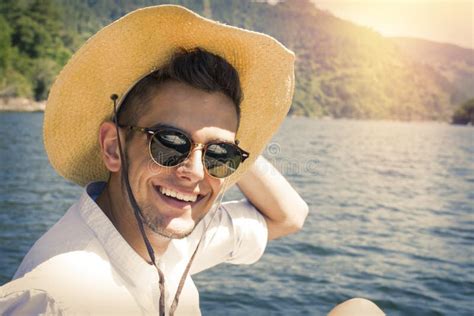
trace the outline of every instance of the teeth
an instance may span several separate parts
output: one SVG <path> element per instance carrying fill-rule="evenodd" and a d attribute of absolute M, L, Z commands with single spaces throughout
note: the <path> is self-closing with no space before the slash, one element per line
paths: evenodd
<path fill-rule="evenodd" d="M 185 201 L 195 202 L 197 198 L 197 195 L 189 195 L 180 193 L 175 191 L 168 188 L 160 187 L 160 192 L 165 195 L 168 196 L 173 197 L 180 200 Z"/>

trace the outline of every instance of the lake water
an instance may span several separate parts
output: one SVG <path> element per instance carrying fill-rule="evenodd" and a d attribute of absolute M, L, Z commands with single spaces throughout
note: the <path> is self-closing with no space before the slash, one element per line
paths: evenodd
<path fill-rule="evenodd" d="M 389 315 L 474 315 L 474 128 L 432 123 L 407 123 L 382 121 L 320 120 L 288 118 L 264 154 L 281 170 L 310 206 L 310 213 L 303 230 L 293 236 L 270 242 L 265 254 L 257 264 L 249 266 L 222 265 L 193 277 L 200 292 L 201 307 L 204 315 L 224 314 L 231 315 L 255 314 L 294 315 L 323 315 L 340 302 L 355 296 L 370 298 Z M 0 113 L 0 285 L 9 281 L 23 257 L 34 242 L 78 199 L 82 189 L 58 177 L 49 165 L 42 144 L 42 113 Z M 239 197 L 239 193 L 233 188 L 226 199 Z"/>

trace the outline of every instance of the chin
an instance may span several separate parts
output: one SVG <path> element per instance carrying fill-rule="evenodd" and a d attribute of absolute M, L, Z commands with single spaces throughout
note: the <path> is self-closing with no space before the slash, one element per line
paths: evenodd
<path fill-rule="evenodd" d="M 182 239 L 187 237 L 191 234 L 193 230 L 187 231 L 188 232 L 176 231 L 171 231 L 166 229 L 164 230 L 156 233 L 160 234 L 163 237 L 171 239 Z"/>
<path fill-rule="evenodd" d="M 154 205 L 148 204 L 142 208 L 143 220 L 144 225 L 150 230 L 155 233 L 166 238 L 175 239 L 181 239 L 190 235 L 196 226 L 205 216 L 209 212 L 213 205 L 215 198 L 202 201 L 193 209 L 180 210 L 175 208 L 163 207 L 163 202 L 157 201 L 161 203 Z M 203 202 L 206 204 L 201 204 Z"/>
<path fill-rule="evenodd" d="M 167 238 L 174 239 L 181 239 L 186 237 L 190 235 L 193 231 L 196 225 L 194 221 L 190 219 L 185 219 L 175 218 L 167 223 L 163 223 L 160 219 L 155 218 L 154 221 L 147 216 L 146 215 L 144 223 L 149 229 L 155 233 Z"/>

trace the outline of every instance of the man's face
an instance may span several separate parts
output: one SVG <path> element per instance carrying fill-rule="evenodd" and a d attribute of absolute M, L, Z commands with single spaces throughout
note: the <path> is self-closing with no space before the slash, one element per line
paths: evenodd
<path fill-rule="evenodd" d="M 196 225 L 210 209 L 218 194 L 225 180 L 214 178 L 208 175 L 202 163 L 202 149 L 194 149 L 188 159 L 176 167 L 168 168 L 159 166 L 152 161 L 149 153 L 147 136 L 143 133 L 136 133 L 126 147 L 129 165 L 129 177 L 132 190 L 145 218 L 145 225 L 153 231 L 163 236 L 174 238 L 182 238 L 190 234 Z M 148 112 L 140 118 L 137 125 L 143 127 L 150 127 L 160 124 L 165 124 L 179 129 L 185 132 L 193 142 L 205 144 L 215 139 L 234 142 L 237 125 L 237 116 L 234 105 L 231 99 L 221 93 L 209 93 L 178 82 L 170 81 L 164 83 L 156 92 L 150 101 Z M 195 202 L 187 202 L 169 196 L 179 193 L 198 197 Z"/>

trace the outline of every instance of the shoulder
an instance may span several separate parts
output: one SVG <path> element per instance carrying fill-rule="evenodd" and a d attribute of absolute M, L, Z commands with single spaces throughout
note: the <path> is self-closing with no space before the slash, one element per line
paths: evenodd
<path fill-rule="evenodd" d="M 251 264 L 256 262 L 263 254 L 267 244 L 268 238 L 268 229 L 265 218 L 263 216 L 247 199 L 242 199 L 242 200 L 223 203 L 221 207 L 223 212 L 224 210 L 232 220 L 233 239 L 234 247 L 228 262 L 235 264 Z"/>
<path fill-rule="evenodd" d="M 0 315 L 59 315 L 63 312 L 61 308 L 56 302 L 53 297 L 43 290 L 39 289 L 19 289 L 15 290 L 14 288 L 18 284 L 11 284 L 10 289 L 6 289 L 0 288 Z"/>
<path fill-rule="evenodd" d="M 98 254 L 93 252 L 83 251 L 73 251 L 54 256 L 36 266 L 22 277 L 11 282 L 2 287 L 2 293 L 8 289 L 25 287 L 29 288 L 48 289 L 49 292 L 60 292 L 67 288 L 67 284 L 72 285 L 80 284 L 84 285 L 92 279 L 99 281 L 105 277 L 110 270 L 110 263 Z"/>
<path fill-rule="evenodd" d="M 228 217 L 233 230 L 235 243 L 238 243 L 245 239 L 250 239 L 257 238 L 265 241 L 265 247 L 268 234 L 267 224 L 262 214 L 246 199 L 235 201 L 231 201 L 223 203 L 218 211 Z"/>
<path fill-rule="evenodd" d="M 215 212 L 209 212 L 203 220 L 202 230 L 207 224 L 211 227 L 216 226 L 223 227 L 227 226 L 237 228 L 240 226 L 247 226 L 248 229 L 255 228 L 265 230 L 266 228 L 266 223 L 263 216 L 248 200 L 244 198 L 245 199 L 223 202 Z"/>
<path fill-rule="evenodd" d="M 94 237 L 91 231 L 82 219 L 80 215 L 77 211 L 77 206 L 73 205 L 48 231 L 37 240 L 25 256 L 14 277 L 15 278 L 21 277 L 26 273 L 34 269 L 35 267 L 48 260 L 63 253 L 67 253 L 72 251 L 83 250 L 90 244 Z"/>
<path fill-rule="evenodd" d="M 52 257 L 34 268 L 23 276 L 4 285 L 0 289 L 1 314 L 17 315 L 26 314 L 59 314 L 63 305 L 67 305 L 67 298 L 65 303 L 64 298 L 71 295 L 71 288 L 75 288 L 85 267 L 90 268 L 97 259 L 90 255 L 83 252 L 71 252 Z M 82 283 L 88 278 L 82 278 Z"/>
<path fill-rule="evenodd" d="M 237 201 L 232 201 L 224 203 L 214 212 L 210 212 L 199 224 L 190 236 L 191 245 L 191 249 L 194 250 L 198 241 L 202 238 L 199 250 L 191 268 L 191 274 L 197 273 L 216 265 L 224 262 L 236 264 L 250 264 L 256 262 L 262 255 L 266 247 L 268 236 L 268 232 L 265 219 L 258 211 L 247 199 Z"/>
<path fill-rule="evenodd" d="M 0 289 L 0 300 L 3 309 L 9 308 L 19 311 L 25 308 L 32 308 L 33 314 L 39 309 L 46 308 L 59 310 L 65 307 L 69 310 L 84 311 L 106 306 L 115 306 L 121 302 L 130 302 L 130 295 L 124 286 L 120 284 L 120 278 L 117 278 L 109 262 L 97 254 L 85 251 L 74 251 L 55 256 L 44 262 L 22 277 L 4 285 Z"/>
<path fill-rule="evenodd" d="M 203 233 L 208 240 L 210 236 L 218 235 L 224 239 L 238 237 L 234 235 L 241 233 L 243 228 L 260 230 L 265 233 L 266 231 L 266 223 L 264 218 L 256 208 L 246 199 L 235 200 L 222 203 L 217 209 L 213 206 L 212 210 L 203 218 L 195 228 L 191 235 L 187 238 L 192 248 L 193 248 Z"/>
<path fill-rule="evenodd" d="M 113 270 L 111 264 L 106 257 L 94 252 L 88 251 L 71 251 L 53 257 L 40 264 L 30 272 L 24 275 L 24 279 L 40 288 L 46 285 L 50 292 L 56 292 L 60 293 L 66 289 L 82 287 L 88 288 L 92 287 L 99 288 L 106 285 L 113 277 Z"/>
<path fill-rule="evenodd" d="M 246 199 L 230 201 L 221 204 L 218 209 L 208 213 L 199 224 L 190 236 L 190 240 L 197 242 L 204 233 L 204 243 L 214 240 L 227 241 L 233 241 L 236 246 L 243 238 L 250 237 L 249 235 L 258 235 L 266 240 L 268 232 L 265 219 L 259 211 Z"/>

